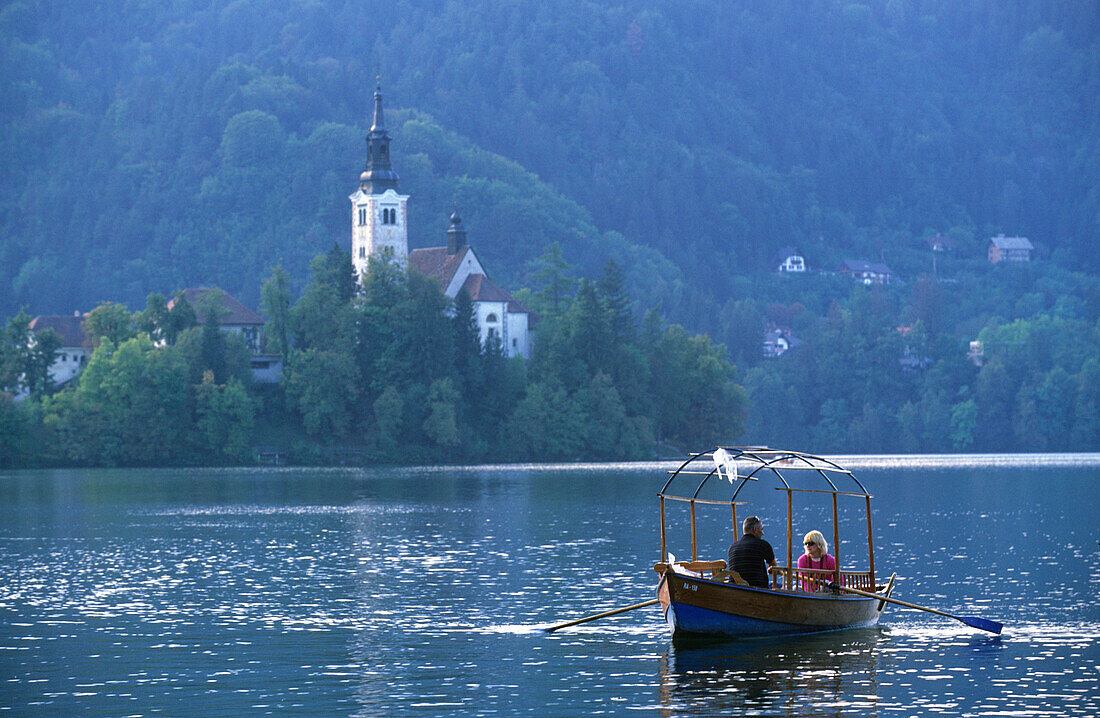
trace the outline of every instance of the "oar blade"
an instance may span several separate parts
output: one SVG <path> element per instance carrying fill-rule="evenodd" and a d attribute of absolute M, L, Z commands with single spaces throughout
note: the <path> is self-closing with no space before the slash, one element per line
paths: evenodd
<path fill-rule="evenodd" d="M 972 616 L 960 616 L 959 619 L 968 626 L 996 634 L 1001 634 L 1003 625 L 1000 623 L 990 620 Z"/>

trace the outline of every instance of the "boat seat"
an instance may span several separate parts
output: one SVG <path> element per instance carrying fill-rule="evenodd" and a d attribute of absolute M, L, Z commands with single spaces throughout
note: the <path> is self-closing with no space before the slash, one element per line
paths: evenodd
<path fill-rule="evenodd" d="M 725 579 L 717 578 L 718 574 L 723 573 L 726 566 L 724 559 L 716 561 L 681 561 L 672 566 L 665 562 L 657 562 L 653 568 L 656 573 L 661 574 L 670 569 L 677 573 L 699 577 L 706 577 L 705 574 L 711 574 L 710 579 L 718 581 Z"/>
<path fill-rule="evenodd" d="M 718 569 L 713 572 L 713 580 L 728 583 L 744 586 L 749 586 L 748 582 L 744 580 L 738 572 L 733 570 Z"/>

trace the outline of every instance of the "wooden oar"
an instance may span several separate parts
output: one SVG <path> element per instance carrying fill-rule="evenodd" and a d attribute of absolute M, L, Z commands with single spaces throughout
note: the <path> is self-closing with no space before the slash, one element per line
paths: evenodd
<path fill-rule="evenodd" d="M 544 630 L 548 633 L 555 631 L 562 628 L 568 627 L 619 614 L 659 603 L 658 599 L 653 599 L 648 601 L 617 609 L 585 617 L 553 626 Z"/>
<path fill-rule="evenodd" d="M 958 616 L 935 609 L 914 604 L 872 593 L 839 585 L 829 581 L 826 585 L 830 588 L 884 601 L 910 608 L 921 610 L 951 618 L 959 621 L 969 626 L 982 630 L 997 634 L 1001 633 L 1003 625 L 994 621 L 972 616 Z"/>

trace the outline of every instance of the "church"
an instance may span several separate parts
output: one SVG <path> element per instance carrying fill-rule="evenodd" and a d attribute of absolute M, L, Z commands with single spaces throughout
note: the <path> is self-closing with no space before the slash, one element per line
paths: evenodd
<path fill-rule="evenodd" d="M 473 304 L 481 341 L 485 345 L 496 338 L 507 357 L 530 356 L 533 335 L 532 314 L 505 290 L 494 284 L 473 249 L 467 242 L 466 233 L 456 209 L 450 218 L 450 225 L 446 233 L 446 245 L 409 250 L 407 217 L 408 197 L 398 191 L 398 176 L 392 166 L 390 150 L 391 139 L 385 127 L 380 85 L 375 91 L 373 120 L 367 139 L 367 156 L 365 169 L 360 177 L 358 189 L 349 197 L 352 207 L 352 261 L 360 281 L 372 255 L 388 250 L 395 261 L 439 281 L 443 292 L 452 299 L 465 290 Z"/>

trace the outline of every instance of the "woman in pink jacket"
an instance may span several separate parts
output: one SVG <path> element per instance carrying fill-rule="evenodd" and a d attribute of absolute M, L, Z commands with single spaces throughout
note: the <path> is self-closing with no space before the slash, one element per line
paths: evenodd
<path fill-rule="evenodd" d="M 835 571 L 836 567 L 835 557 L 829 554 L 827 543 L 820 531 L 812 530 L 804 536 L 805 553 L 798 558 L 798 569 L 819 569 Z M 811 592 L 823 587 L 824 581 L 832 581 L 834 577 L 823 574 L 813 574 L 813 579 L 807 578 L 803 579 L 803 590 Z"/>

